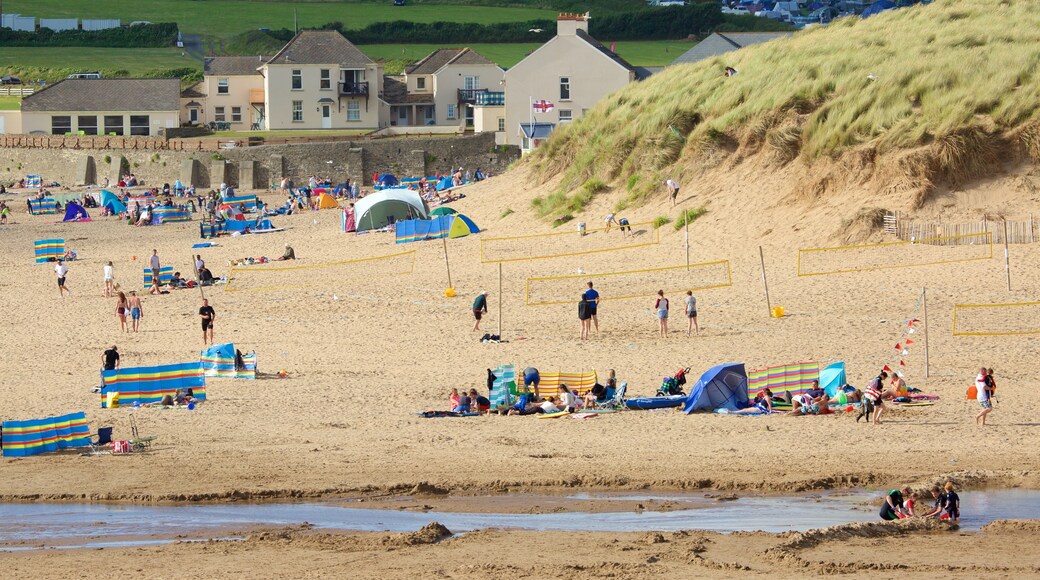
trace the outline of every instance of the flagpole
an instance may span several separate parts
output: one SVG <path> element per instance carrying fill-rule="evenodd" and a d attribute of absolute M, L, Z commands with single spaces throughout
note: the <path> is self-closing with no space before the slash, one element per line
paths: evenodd
<path fill-rule="evenodd" d="M 533 102 L 533 94 L 529 96 L 529 151 L 533 151 L 533 144 L 534 139 L 533 132 L 533 122 L 534 124 L 533 115 L 534 111 Z"/>

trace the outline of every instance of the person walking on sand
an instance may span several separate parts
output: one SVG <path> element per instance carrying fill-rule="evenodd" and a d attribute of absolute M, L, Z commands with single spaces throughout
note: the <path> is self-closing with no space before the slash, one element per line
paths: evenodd
<path fill-rule="evenodd" d="M 208 299 L 202 299 L 202 306 L 199 310 L 199 314 L 201 319 L 201 323 L 203 336 L 203 345 L 207 344 L 207 337 L 209 344 L 213 344 L 213 329 L 215 321 L 215 311 L 209 304 Z"/>
<path fill-rule="evenodd" d="M 143 316 L 143 311 L 140 298 L 136 295 L 136 291 L 130 291 L 130 295 L 128 301 L 128 305 L 131 317 L 131 327 L 133 332 L 138 333 L 139 329 L 140 320 Z"/>
<path fill-rule="evenodd" d="M 584 299 L 589 302 L 589 312 L 591 320 L 595 327 L 598 336 L 599 335 L 598 320 L 598 305 L 600 301 L 600 295 L 593 287 L 593 282 L 589 281 L 587 284 L 588 289 L 583 294 Z"/>
<path fill-rule="evenodd" d="M 120 322 L 120 327 L 122 332 L 128 332 L 126 317 L 129 311 L 127 295 L 120 291 L 117 294 L 117 306 L 115 312 Z"/>
<path fill-rule="evenodd" d="M 675 181 L 670 178 L 666 181 L 666 185 L 668 189 L 670 194 L 673 207 L 676 205 L 677 197 L 679 190 L 679 184 Z"/>
<path fill-rule="evenodd" d="M 473 303 L 472 309 L 475 320 L 475 324 L 472 331 L 480 331 L 480 323 L 483 315 L 488 312 L 487 296 L 489 295 L 489 291 L 484 291 L 478 294 Z"/>
<path fill-rule="evenodd" d="M 112 261 L 108 261 L 103 268 L 104 290 L 104 298 L 110 298 L 114 289 L 114 269 Z"/>
<path fill-rule="evenodd" d="M 60 297 L 64 298 L 65 293 L 68 292 L 71 296 L 71 290 L 66 285 L 66 279 L 69 270 L 64 260 L 59 259 L 55 267 L 55 271 L 57 278 L 57 282 Z"/>
<path fill-rule="evenodd" d="M 663 289 L 657 292 L 657 298 L 655 302 L 655 309 L 657 313 L 657 318 L 659 322 L 659 328 L 661 337 L 666 337 L 668 332 L 668 321 L 669 301 L 664 295 Z"/>
<path fill-rule="evenodd" d="M 582 294 L 578 304 L 578 316 L 580 324 L 580 340 L 588 340 L 591 330 L 591 324 L 590 303 L 587 299 L 585 294 Z"/>
<path fill-rule="evenodd" d="M 152 285 L 150 293 L 155 294 L 160 294 L 160 266 L 161 268 L 160 260 L 157 254 L 157 250 L 153 248 L 153 253 L 150 259 L 150 265 L 152 276 Z"/>
<path fill-rule="evenodd" d="M 686 308 L 686 314 L 688 318 L 688 326 L 687 337 L 691 336 L 691 331 L 695 331 L 699 336 L 699 328 L 697 318 L 697 311 L 696 298 L 692 295 L 692 291 L 687 291 L 686 295 L 687 295 L 685 302 Z"/>
<path fill-rule="evenodd" d="M 989 384 L 989 380 L 988 370 L 984 367 L 980 369 L 975 382 L 977 393 L 977 400 L 981 409 L 975 418 L 977 425 L 985 426 L 987 415 L 992 411 L 991 390 Z"/>

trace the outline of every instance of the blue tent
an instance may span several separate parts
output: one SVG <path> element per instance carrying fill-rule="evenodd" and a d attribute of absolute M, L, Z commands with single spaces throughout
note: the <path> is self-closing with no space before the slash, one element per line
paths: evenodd
<path fill-rule="evenodd" d="M 712 411 L 722 408 L 733 411 L 745 408 L 748 404 L 748 381 L 746 371 L 743 363 L 729 363 L 711 368 L 702 375 L 688 396 L 683 411 L 688 414 L 698 410 Z"/>
<path fill-rule="evenodd" d="M 892 2 L 888 0 L 880 0 L 872 4 L 864 10 L 861 16 L 865 18 L 878 14 L 884 11 L 897 8 L 897 6 Z"/>
<path fill-rule="evenodd" d="M 847 383 L 845 364 L 844 362 L 838 362 L 830 365 L 821 370 L 820 375 L 820 385 L 829 397 L 835 397 L 840 389 Z"/>
<path fill-rule="evenodd" d="M 108 208 L 113 214 L 125 213 L 127 210 L 126 206 L 114 193 L 102 189 L 100 202 L 102 207 Z"/>
<path fill-rule="evenodd" d="M 387 188 L 393 187 L 399 185 L 399 181 L 396 177 L 391 174 L 384 174 L 380 175 L 375 184 L 375 185 Z"/>
<path fill-rule="evenodd" d="M 63 220 L 64 222 L 75 221 L 90 221 L 90 216 L 82 206 L 74 201 L 69 201 L 66 206 L 66 211 Z"/>
<path fill-rule="evenodd" d="M 444 176 L 437 182 L 436 186 L 436 190 L 441 191 L 452 188 L 453 186 L 452 178 L 448 176 Z"/>

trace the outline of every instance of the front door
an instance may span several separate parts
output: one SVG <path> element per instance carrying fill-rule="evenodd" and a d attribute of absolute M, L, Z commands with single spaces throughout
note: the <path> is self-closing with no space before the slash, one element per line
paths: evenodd
<path fill-rule="evenodd" d="M 193 125 L 198 124 L 198 109 L 192 108 L 189 111 L 189 122 Z"/>
<path fill-rule="evenodd" d="M 321 112 L 321 125 L 323 129 L 332 129 L 331 106 L 329 105 L 322 105 Z"/>

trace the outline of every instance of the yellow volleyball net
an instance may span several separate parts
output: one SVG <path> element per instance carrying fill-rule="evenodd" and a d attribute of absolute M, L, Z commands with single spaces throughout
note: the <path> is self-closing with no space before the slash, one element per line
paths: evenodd
<path fill-rule="evenodd" d="M 869 244 L 819 248 L 803 248 L 798 250 L 798 276 L 815 276 L 964 262 L 991 259 L 993 255 L 993 237 L 991 232 Z"/>
<path fill-rule="evenodd" d="M 660 230 L 653 227 L 652 221 L 627 225 L 628 231 L 624 232 L 617 226 L 612 227 L 608 232 L 606 228 L 591 228 L 587 229 L 515 236 L 480 239 L 480 258 L 482 263 L 492 263 L 549 259 L 626 250 L 654 245 L 660 243 Z"/>
<path fill-rule="evenodd" d="M 368 282 L 395 275 L 410 274 L 414 271 L 416 250 L 412 250 L 393 254 L 341 261 L 310 264 L 286 265 L 293 262 L 276 262 L 260 265 L 231 265 L 228 283 L 225 287 L 225 292 L 264 291 L 291 288 L 330 286 L 352 281 Z"/>
<path fill-rule="evenodd" d="M 955 304 L 953 312 L 953 336 L 999 336 L 1040 334 L 1040 302 L 1021 302 L 1016 303 L 982 304 Z"/>
<path fill-rule="evenodd" d="M 592 281 L 596 290 L 600 293 L 602 301 L 638 298 L 655 296 L 659 290 L 663 290 L 674 299 L 676 294 L 690 290 L 695 291 L 732 286 L 732 274 L 729 259 L 695 264 L 651 268 L 638 270 L 527 278 L 525 293 L 526 305 L 536 306 L 577 303 L 588 281 Z"/>

